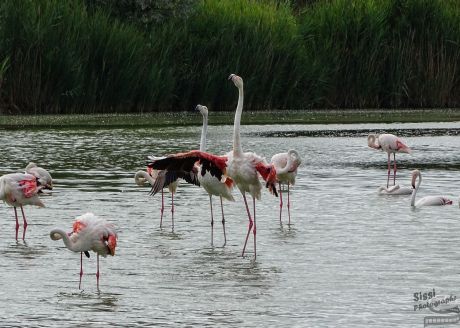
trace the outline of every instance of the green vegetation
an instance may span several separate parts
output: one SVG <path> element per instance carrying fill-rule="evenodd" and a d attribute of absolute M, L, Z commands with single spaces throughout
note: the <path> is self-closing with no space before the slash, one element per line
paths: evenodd
<path fill-rule="evenodd" d="M 0 114 L 36 114 L 140 113 L 191 110 L 198 103 L 205 104 L 214 111 L 234 110 L 238 91 L 226 79 L 231 72 L 241 75 L 245 83 L 245 108 L 252 110 L 326 108 L 391 108 L 458 107 L 460 103 L 460 67 L 460 2 L 453 0 L 262 0 L 198 0 L 176 1 L 154 0 L 4 0 L 0 5 Z"/>
<path fill-rule="evenodd" d="M 246 125 L 256 124 L 260 125 L 277 123 L 278 124 L 337 124 L 360 123 L 397 123 L 420 122 L 455 122 L 460 120 L 460 110 L 446 109 L 389 110 L 376 110 L 372 109 L 362 110 L 305 110 L 261 111 L 249 111 L 243 112 L 242 122 Z M 47 115 L 6 115 L 0 116 L 0 130 L 19 129 L 43 129 L 102 128 L 128 128 L 178 126 L 189 125 L 202 125 L 202 117 L 198 113 L 194 115 L 187 112 L 163 113 L 131 114 L 101 114 Z M 233 125 L 234 112 L 218 112 L 210 114 L 209 125 Z"/>

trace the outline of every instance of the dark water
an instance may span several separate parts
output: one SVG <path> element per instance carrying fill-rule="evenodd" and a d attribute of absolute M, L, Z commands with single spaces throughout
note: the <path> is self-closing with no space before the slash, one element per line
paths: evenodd
<path fill-rule="evenodd" d="M 460 129 L 458 123 L 424 124 L 287 126 L 281 125 L 243 127 L 243 148 L 270 158 L 274 153 L 296 149 L 304 159 L 291 194 L 293 225 L 280 224 L 278 218 L 278 200 L 265 191 L 258 205 L 258 256 L 255 262 L 251 253 L 245 258 L 240 257 L 248 222 L 241 197 L 235 189 L 236 203 L 225 202 L 228 244 L 224 247 L 210 247 L 210 225 L 208 196 L 197 187 L 181 184 L 176 196 L 175 231 L 171 231 L 169 193 L 165 198 L 167 202 L 163 229 L 159 228 L 160 197 L 148 197 L 149 188 L 135 186 L 133 176 L 134 172 L 145 167 L 145 156 L 199 148 L 200 127 L 149 129 L 0 131 L 1 145 L 0 174 L 9 173 L 24 167 L 32 160 L 49 169 L 55 180 L 55 194 L 43 198 L 47 207 L 42 209 L 26 207 L 29 224 L 26 241 L 15 242 L 13 209 L 0 205 L 0 322 L 2 327 L 143 327 L 147 326 L 172 327 L 381 327 L 386 326 L 421 327 L 425 315 L 433 315 L 429 310 L 414 311 L 414 292 L 436 290 L 437 294 L 460 295 L 460 211 L 458 207 L 460 188 L 460 136 L 451 132 Z M 398 131 L 415 151 L 411 155 L 399 154 L 400 183 L 408 186 L 410 170 L 420 168 L 424 177 L 419 195 L 442 194 L 454 199 L 454 206 L 410 209 L 408 196 L 394 198 L 377 195 L 376 189 L 386 181 L 386 154 L 368 148 L 365 135 L 371 131 Z M 119 242 L 116 257 L 101 258 L 101 293 L 96 290 L 96 255 L 84 260 L 83 291 L 78 290 L 79 255 L 66 249 L 61 242 L 51 241 L 49 232 L 54 226 L 70 230 L 74 217 L 89 211 L 115 223 L 119 230 Z M 208 151 L 218 154 L 230 150 L 232 126 L 214 126 L 209 128 Z M 217 198 L 215 201 L 215 245 L 220 246 L 223 241 Z"/>

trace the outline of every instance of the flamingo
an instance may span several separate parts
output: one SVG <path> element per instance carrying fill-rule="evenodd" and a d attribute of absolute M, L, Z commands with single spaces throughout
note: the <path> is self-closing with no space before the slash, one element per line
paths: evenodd
<path fill-rule="evenodd" d="M 415 197 L 421 183 L 422 179 L 421 172 L 418 170 L 414 170 L 412 173 L 412 184 L 413 190 L 411 200 L 411 207 L 429 206 L 452 205 L 453 201 L 443 196 L 427 196 L 420 199 L 415 203 Z M 415 183 L 418 177 L 418 181 L 417 186 Z"/>
<path fill-rule="evenodd" d="M 54 229 L 50 232 L 50 238 L 53 240 L 63 239 L 65 246 L 70 250 L 74 252 L 80 252 L 81 261 L 79 285 L 79 289 L 81 289 L 81 282 L 83 274 L 83 269 L 82 265 L 83 253 L 89 258 L 90 257 L 89 252 L 91 250 L 97 253 L 97 271 L 96 275 L 97 281 L 97 288 L 99 291 L 99 279 L 100 275 L 99 264 L 99 255 L 105 257 L 108 255 L 114 256 L 117 243 L 117 234 L 114 225 L 98 217 L 92 213 L 86 213 L 76 218 L 73 224 L 73 229 L 71 233 L 67 233 L 63 230 L 58 228 Z"/>
<path fill-rule="evenodd" d="M 205 171 L 203 176 L 201 173 L 201 165 L 198 168 L 198 179 L 201 185 L 209 195 L 211 218 L 211 244 L 213 247 L 213 231 L 214 221 L 213 217 L 212 196 L 219 196 L 220 200 L 224 238 L 224 242 L 223 246 L 225 246 L 227 241 L 226 242 L 225 220 L 223 206 L 223 198 L 230 201 L 234 201 L 234 198 L 232 194 L 233 182 L 229 177 L 223 182 L 210 174 L 209 172 Z M 203 123 L 200 144 L 200 151 L 205 153 L 206 149 L 207 136 L 208 114 L 208 108 L 199 104 L 194 108 L 201 113 L 203 117 Z"/>
<path fill-rule="evenodd" d="M 297 151 L 291 149 L 286 153 L 279 153 L 272 156 L 270 163 L 273 164 L 276 170 L 276 178 L 278 182 L 279 186 L 280 208 L 280 222 L 281 224 L 281 219 L 283 203 L 282 196 L 282 184 L 287 184 L 287 188 L 288 202 L 287 206 L 288 210 L 289 223 L 290 225 L 290 203 L 289 188 L 290 184 L 294 186 L 297 173 L 297 168 L 301 163 L 301 159 Z"/>
<path fill-rule="evenodd" d="M 28 225 L 23 208 L 24 205 L 35 205 L 39 207 L 45 207 L 38 195 L 40 188 L 38 185 L 36 177 L 30 174 L 16 173 L 7 174 L 0 177 L 0 199 L 7 203 L 8 205 L 13 206 L 15 215 L 16 223 L 15 229 L 16 231 L 16 240 L 18 240 L 18 235 L 19 225 L 17 211 L 17 207 L 20 207 L 22 213 L 24 230 L 22 239 L 25 240 L 26 230 Z"/>
<path fill-rule="evenodd" d="M 252 229 L 254 237 L 254 258 L 256 258 L 256 220 L 255 203 L 256 199 L 260 199 L 262 186 L 259 180 L 258 175 L 260 174 L 266 183 L 266 187 L 277 196 L 276 185 L 276 171 L 273 164 L 269 164 L 261 157 L 252 152 L 243 152 L 240 139 L 240 124 L 244 98 L 243 89 L 243 82 L 242 78 L 232 73 L 229 78 L 239 90 L 239 94 L 238 103 L 235 115 L 233 139 L 233 150 L 229 152 L 224 156 L 218 156 L 197 150 L 171 155 L 163 159 L 151 161 L 148 166 L 154 169 L 166 170 L 169 171 L 190 172 L 198 161 L 201 166 L 201 175 L 208 173 L 213 176 L 222 181 L 226 181 L 227 177 L 230 177 L 242 194 L 248 216 L 249 224 L 242 253 L 244 255 L 249 235 Z M 248 193 L 253 197 L 253 218 L 251 215 L 245 194 Z"/>
<path fill-rule="evenodd" d="M 409 187 L 406 187 L 398 185 L 393 185 L 395 186 L 386 187 L 382 186 L 378 188 L 378 194 L 381 195 L 395 195 L 393 196 L 400 195 L 407 195 L 412 194 L 413 188 Z"/>
<path fill-rule="evenodd" d="M 36 177 L 37 179 L 37 183 L 40 188 L 39 192 L 42 193 L 44 188 L 45 189 L 52 190 L 53 188 L 53 183 L 52 178 L 50 174 L 47 170 L 37 166 L 34 162 L 30 162 L 26 167 L 25 169 L 25 173 L 30 174 Z"/>
<path fill-rule="evenodd" d="M 135 177 L 135 181 L 138 186 L 143 186 L 147 181 L 153 187 L 158 178 L 160 180 L 165 173 L 166 172 L 155 170 L 148 168 L 148 172 L 140 170 L 136 172 Z M 174 229 L 174 193 L 176 193 L 178 185 L 178 181 L 173 181 L 169 183 L 161 185 L 161 198 L 162 204 L 160 210 L 160 228 L 162 227 L 162 223 L 164 208 L 164 194 L 163 189 L 168 186 L 168 189 L 171 194 L 171 209 L 172 229 Z"/>
<path fill-rule="evenodd" d="M 397 167 L 396 164 L 395 153 L 411 153 L 411 149 L 398 137 L 392 134 L 379 134 L 381 135 L 370 134 L 368 137 L 368 146 L 375 149 L 380 149 L 388 153 L 388 158 L 387 162 L 388 166 L 387 189 L 389 187 L 389 183 L 391 168 L 391 154 L 393 154 L 393 185 L 395 185 Z"/>

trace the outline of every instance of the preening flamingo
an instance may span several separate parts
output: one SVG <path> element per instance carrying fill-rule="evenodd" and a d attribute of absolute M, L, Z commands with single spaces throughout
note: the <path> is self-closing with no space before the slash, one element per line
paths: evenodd
<path fill-rule="evenodd" d="M 225 221 L 222 198 L 231 201 L 235 201 L 232 194 L 233 182 L 229 177 L 223 182 L 205 170 L 201 175 L 201 166 L 198 166 L 198 179 L 201 186 L 205 189 L 209 196 L 211 216 L 211 245 L 213 245 L 213 231 L 214 221 L 213 217 L 212 196 L 219 196 L 220 200 L 224 238 L 224 247 L 226 244 L 226 240 Z M 200 144 L 200 152 L 206 152 L 208 117 L 208 107 L 197 104 L 196 109 L 203 115 L 203 123 Z"/>
<path fill-rule="evenodd" d="M 99 218 L 92 213 L 87 213 L 78 217 L 77 217 L 73 224 L 72 232 L 68 233 L 61 229 L 53 229 L 50 233 L 50 238 L 53 240 L 63 239 L 65 246 L 70 250 L 74 252 L 80 252 L 81 262 L 79 285 L 79 290 L 81 287 L 81 283 L 83 272 L 82 261 L 84 252 L 88 258 L 90 250 L 97 253 L 97 271 L 96 275 L 97 281 L 97 288 L 99 291 L 99 279 L 100 275 L 99 264 L 99 255 L 105 257 L 108 255 L 114 256 L 117 243 L 117 233 L 113 224 Z"/>
<path fill-rule="evenodd" d="M 164 181 L 162 177 L 165 173 L 164 171 L 153 170 L 149 168 L 147 172 L 141 170 L 135 173 L 135 181 L 137 185 L 142 186 L 147 182 L 153 187 L 158 179 Z M 178 185 L 178 181 L 171 181 L 171 182 L 167 184 L 163 183 L 161 185 L 161 197 L 160 220 L 160 228 L 162 227 L 162 223 L 164 208 L 164 193 L 163 189 L 168 186 L 168 189 L 171 194 L 171 209 L 172 229 L 174 229 L 174 194 L 176 193 Z"/>
<path fill-rule="evenodd" d="M 36 177 L 37 181 L 37 184 L 39 188 L 39 192 L 40 192 L 44 189 L 52 190 L 53 188 L 53 183 L 52 178 L 49 172 L 45 169 L 41 167 L 38 167 L 35 163 L 31 162 L 26 166 L 25 171 L 25 173 L 30 174 Z"/>
<path fill-rule="evenodd" d="M 416 194 L 420 186 L 422 179 L 421 172 L 418 170 L 414 170 L 412 173 L 412 184 L 413 190 L 411 200 L 411 207 L 429 206 L 452 205 L 453 201 L 443 196 L 427 196 L 420 199 L 415 203 Z M 417 180 L 418 177 L 418 182 L 415 184 Z"/>
<path fill-rule="evenodd" d="M 396 185 L 388 187 L 382 186 L 378 188 L 378 194 L 383 195 L 408 195 L 412 194 L 413 188 L 401 186 L 399 185 Z"/>
<path fill-rule="evenodd" d="M 382 134 L 378 135 L 370 134 L 368 137 L 368 146 L 375 149 L 379 149 L 383 151 L 387 152 L 388 156 L 388 161 L 387 159 L 388 167 L 387 188 L 389 187 L 389 183 L 391 168 L 391 154 L 393 154 L 393 185 L 395 185 L 397 168 L 395 154 L 398 153 L 411 153 L 411 149 L 398 137 L 392 134 Z"/>
<path fill-rule="evenodd" d="M 279 186 L 280 208 L 280 214 L 279 218 L 281 223 L 282 207 L 283 207 L 282 190 L 282 185 L 286 184 L 287 186 L 288 203 L 287 204 L 289 223 L 290 225 L 290 191 L 289 189 L 290 185 L 294 185 L 297 173 L 297 168 L 301 163 L 301 159 L 297 151 L 293 150 L 290 150 L 286 153 L 279 153 L 272 156 L 270 163 L 273 164 L 276 170 L 276 178 L 278 182 Z"/>
<path fill-rule="evenodd" d="M 187 172 L 191 171 L 197 162 L 201 167 L 201 175 L 208 173 L 213 176 L 222 181 L 226 181 L 226 176 L 230 177 L 242 194 L 245 204 L 249 221 L 249 225 L 242 253 L 243 257 L 245 251 L 249 235 L 252 229 L 254 237 L 254 254 L 256 258 L 256 228 L 255 205 L 256 199 L 260 199 L 262 187 L 258 175 L 259 173 L 265 181 L 267 188 L 276 195 L 276 171 L 273 165 L 269 164 L 261 157 L 251 152 L 243 153 L 240 138 L 240 124 L 243 105 L 243 80 L 238 76 L 231 74 L 229 78 L 239 90 L 239 96 L 237 108 L 235 115 L 233 141 L 233 150 L 228 153 L 224 156 L 218 156 L 197 150 L 168 156 L 164 159 L 151 161 L 147 166 L 157 169 L 171 171 L 173 172 L 178 171 Z M 253 198 L 254 217 L 252 217 L 247 203 L 246 192 L 250 193 Z"/>
<path fill-rule="evenodd" d="M 30 174 L 16 173 L 7 174 L 0 177 L 0 199 L 7 203 L 8 205 L 13 206 L 15 215 L 16 224 L 15 228 L 16 232 L 16 240 L 18 239 L 19 221 L 18 223 L 17 207 L 20 207 L 22 213 L 24 230 L 22 239 L 24 240 L 28 224 L 24 213 L 23 206 L 26 205 L 35 205 L 40 207 L 44 207 L 44 205 L 38 196 L 40 189 L 37 183 L 36 177 Z"/>

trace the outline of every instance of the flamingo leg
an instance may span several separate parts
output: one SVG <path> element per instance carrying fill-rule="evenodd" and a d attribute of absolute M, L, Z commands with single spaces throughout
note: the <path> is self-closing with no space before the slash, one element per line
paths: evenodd
<path fill-rule="evenodd" d="M 256 259 L 256 211 L 255 204 L 256 200 L 253 196 L 253 213 L 254 211 L 253 220 L 254 224 L 253 228 L 254 244 L 254 259 Z"/>
<path fill-rule="evenodd" d="M 279 182 L 279 191 L 280 201 L 279 208 L 280 206 L 280 211 L 279 215 L 280 225 L 282 222 L 282 210 L 283 204 L 282 195 L 282 191 L 281 182 Z"/>
<path fill-rule="evenodd" d="M 393 172 L 393 183 L 394 181 L 393 185 L 395 185 L 396 176 L 397 168 L 395 154 L 394 152 L 394 158 L 393 165 L 394 163 Z"/>
<path fill-rule="evenodd" d="M 290 219 L 290 196 L 289 183 L 288 181 L 287 188 L 288 202 L 287 206 L 288 210 L 289 223 L 287 224 L 289 225 L 291 224 Z"/>
<path fill-rule="evenodd" d="M 391 169 L 389 168 L 391 167 L 390 164 L 390 158 L 391 154 L 389 152 L 388 154 L 388 158 L 387 162 L 388 166 L 388 170 L 387 185 L 387 189 L 389 186 L 389 182 Z"/>
<path fill-rule="evenodd" d="M 252 220 L 250 211 L 248 206 L 246 197 L 244 193 L 243 192 L 243 197 L 245 204 L 248 216 L 249 224 L 247 233 L 243 249 L 242 254 L 243 257 L 244 255 L 244 254 L 246 247 L 249 235 L 253 226 L 253 220 Z"/>
<path fill-rule="evenodd" d="M 81 263 L 79 277 L 79 289 L 81 289 L 81 284 L 83 273 L 82 261 L 83 257 L 83 252 L 81 252 Z"/>
<path fill-rule="evenodd" d="M 23 227 L 24 231 L 23 229 L 23 238 L 22 238 L 24 241 L 25 237 L 26 231 L 28 224 L 26 220 L 26 219 L 22 205 L 20 206 L 23 218 L 23 223 L 24 221 Z"/>
<path fill-rule="evenodd" d="M 223 203 L 222 196 L 220 196 L 221 209 L 222 215 L 222 222 L 224 237 L 224 242 L 223 247 L 226 246 L 226 242 L 227 242 L 226 238 L 225 221 L 223 206 Z"/>
<path fill-rule="evenodd" d="M 171 212 L 172 226 L 172 230 L 174 230 L 174 210 L 175 212 L 174 207 L 174 192 L 172 192 L 171 195 L 172 203 Z"/>
<path fill-rule="evenodd" d="M 16 235 L 16 240 L 18 240 L 18 235 L 19 225 L 18 221 L 17 210 L 15 206 L 14 208 L 15 217 L 16 223 L 15 227 Z"/>
<path fill-rule="evenodd" d="M 99 279 L 100 275 L 99 264 L 99 254 L 97 254 L 97 270 L 96 274 L 97 282 L 97 289 L 99 292 Z"/>
<path fill-rule="evenodd" d="M 210 204 L 211 216 L 211 246 L 213 246 L 213 229 L 214 225 L 213 214 L 212 199 L 212 195 L 209 195 Z"/>
<path fill-rule="evenodd" d="M 163 213 L 164 211 L 164 193 L 162 188 L 161 193 L 161 200 L 162 202 L 160 212 L 161 213 L 160 220 L 160 228 L 162 228 Z"/>

